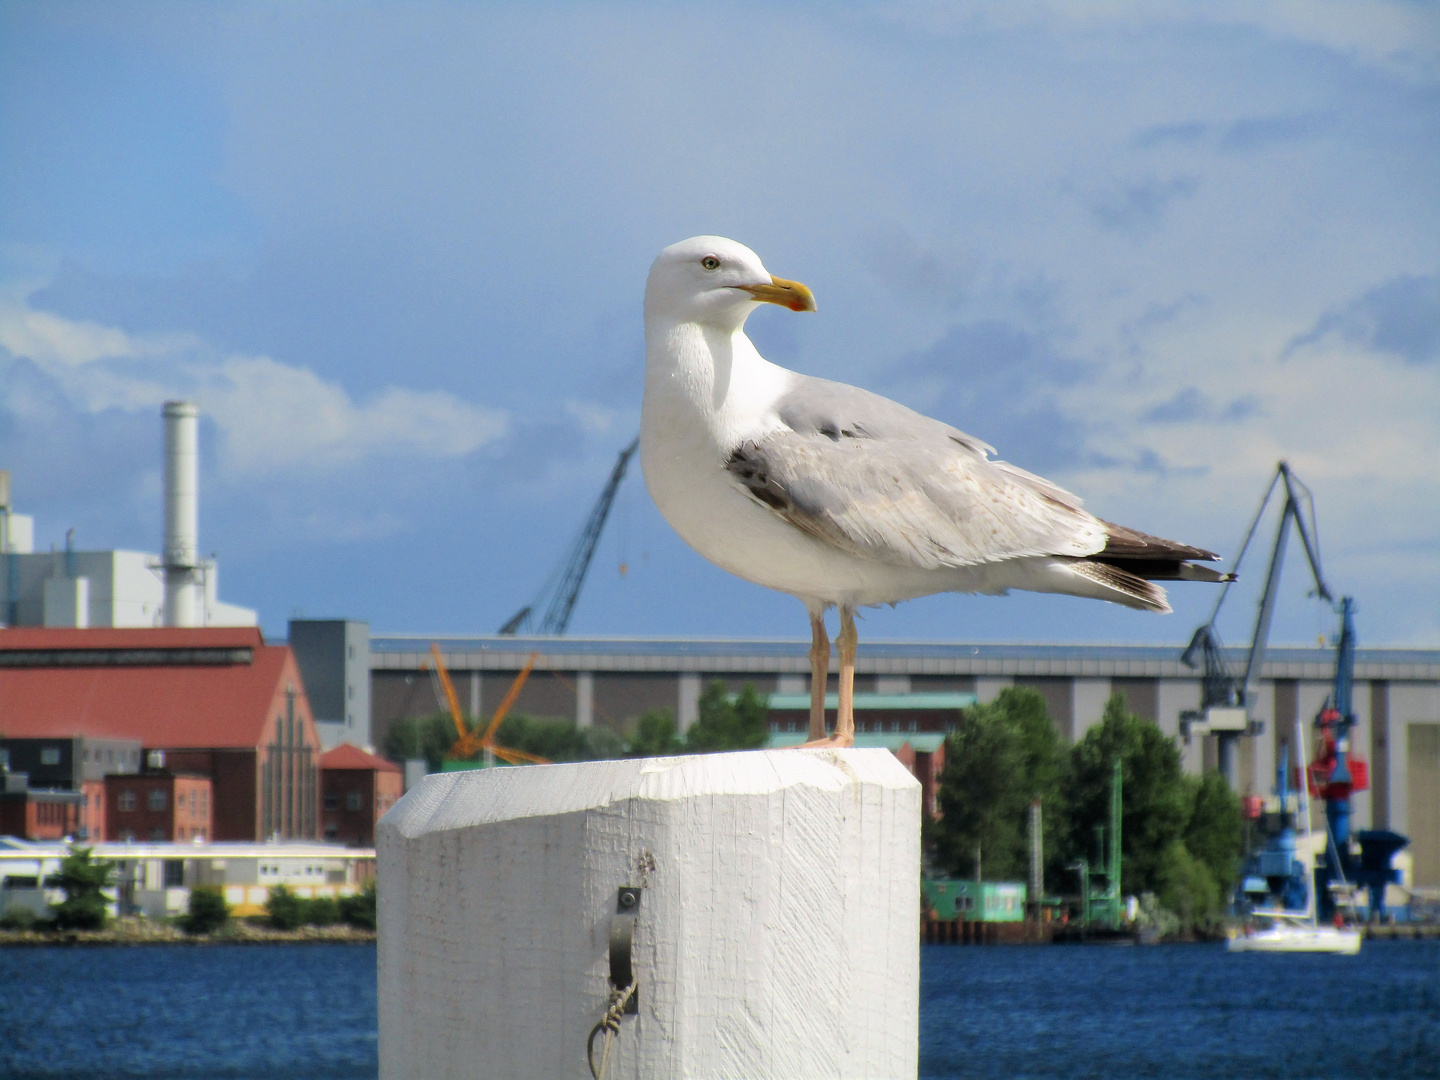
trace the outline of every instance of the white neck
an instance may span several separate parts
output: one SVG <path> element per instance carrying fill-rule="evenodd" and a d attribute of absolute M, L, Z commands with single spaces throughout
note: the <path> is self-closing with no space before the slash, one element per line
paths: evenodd
<path fill-rule="evenodd" d="M 741 440 L 761 435 L 780 423 L 774 411 L 774 401 L 794 383 L 795 374 L 762 358 L 741 327 L 731 330 L 693 322 L 646 319 L 647 360 L 645 398 L 645 409 L 659 408 L 681 424 L 700 423 L 719 444 L 732 447 Z"/>

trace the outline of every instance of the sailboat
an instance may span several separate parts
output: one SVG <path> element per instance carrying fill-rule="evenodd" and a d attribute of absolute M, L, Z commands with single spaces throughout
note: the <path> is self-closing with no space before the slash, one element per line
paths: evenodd
<path fill-rule="evenodd" d="M 1303 912 L 1274 908 L 1253 910 L 1252 918 L 1270 920 L 1270 925 L 1227 939 L 1227 950 L 1233 952 L 1359 954 L 1362 937 L 1356 927 L 1322 925 L 1318 923 L 1315 890 L 1314 869 L 1312 864 L 1307 870 L 1306 904 Z M 1305 824 L 1306 847 L 1313 859 L 1314 847 L 1311 834 L 1308 782 L 1302 780 L 1299 789 L 1300 804 Z M 1296 724 L 1302 767 L 1307 760 L 1303 725 Z"/>

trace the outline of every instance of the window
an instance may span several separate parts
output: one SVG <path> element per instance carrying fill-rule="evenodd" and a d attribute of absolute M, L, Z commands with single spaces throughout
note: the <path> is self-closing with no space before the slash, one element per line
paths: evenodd
<path fill-rule="evenodd" d="M 332 793 L 324 795 L 324 808 L 327 810 L 334 810 L 338 809 L 339 801 L 338 795 Z"/>
<path fill-rule="evenodd" d="M 167 803 L 167 793 L 162 789 L 157 788 L 150 791 L 148 797 L 148 806 L 151 811 L 162 811 L 166 809 Z"/>
<path fill-rule="evenodd" d="M 165 830 L 161 827 L 155 827 L 150 830 L 150 839 L 153 841 L 162 842 L 166 840 Z"/>
<path fill-rule="evenodd" d="M 43 765 L 59 765 L 61 760 L 61 752 L 58 746 L 41 747 L 40 756 L 40 763 Z"/>
<path fill-rule="evenodd" d="M 125 789 L 120 791 L 117 797 L 117 809 L 122 812 L 130 812 L 135 810 L 136 806 L 136 795 L 134 791 L 129 789 Z"/>
<path fill-rule="evenodd" d="M 209 811 L 208 802 L 208 791 L 202 789 L 200 793 L 200 813 L 203 815 L 207 815 Z"/>
<path fill-rule="evenodd" d="M 351 811 L 356 811 L 360 810 L 362 800 L 360 791 L 352 791 L 347 794 L 347 809 Z"/>
<path fill-rule="evenodd" d="M 168 859 L 163 862 L 164 876 L 164 887 L 181 887 L 184 883 L 184 864 L 182 860 L 176 859 Z"/>

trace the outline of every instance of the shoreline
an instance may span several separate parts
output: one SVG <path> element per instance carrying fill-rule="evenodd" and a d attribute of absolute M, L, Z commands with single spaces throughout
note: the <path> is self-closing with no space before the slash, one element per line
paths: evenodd
<path fill-rule="evenodd" d="M 343 924 L 327 926 L 304 926 L 290 931 L 254 924 L 242 919 L 232 921 L 215 932 L 204 934 L 189 934 L 177 925 L 136 919 L 115 920 L 103 930 L 0 930 L 0 947 L 61 947 L 95 945 L 118 946 L 169 945 L 211 946 L 216 945 L 327 944 L 375 944 L 378 932 Z"/>

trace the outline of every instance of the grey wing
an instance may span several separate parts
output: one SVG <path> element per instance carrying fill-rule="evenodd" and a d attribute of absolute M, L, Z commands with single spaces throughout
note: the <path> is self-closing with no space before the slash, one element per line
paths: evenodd
<path fill-rule="evenodd" d="M 1105 548 L 1105 525 L 1082 509 L 1077 497 L 1008 463 L 988 460 L 985 443 L 870 392 L 824 380 L 804 378 L 777 404 L 782 425 L 765 436 L 742 443 L 732 453 L 726 467 L 746 490 L 793 526 L 825 542 L 864 557 L 891 564 L 931 569 L 964 566 L 1035 555 L 1089 556 Z"/>

